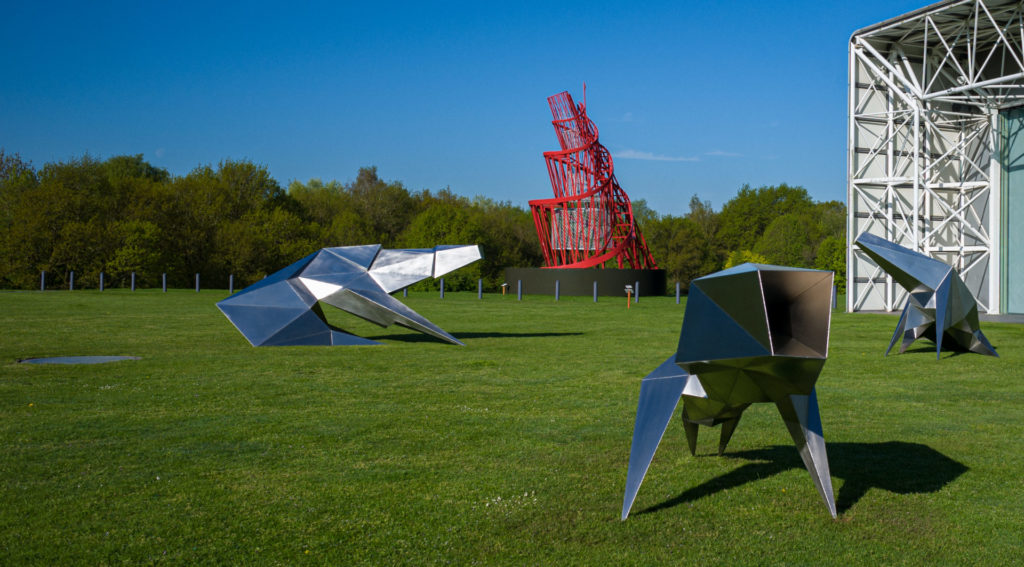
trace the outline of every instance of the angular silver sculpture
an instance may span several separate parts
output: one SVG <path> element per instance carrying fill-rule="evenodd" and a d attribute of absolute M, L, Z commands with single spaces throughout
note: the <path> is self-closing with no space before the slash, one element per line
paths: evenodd
<path fill-rule="evenodd" d="M 621 517 L 625 521 L 656 450 L 680 399 L 683 403 L 682 417 L 691 454 L 695 454 L 699 425 L 722 426 L 718 452 L 722 455 L 744 410 L 754 402 L 775 402 L 802 458 L 833 518 L 837 514 L 814 385 L 827 358 L 833 272 L 753 264 L 745 264 L 692 280 L 677 352 L 642 380 Z"/>
<path fill-rule="evenodd" d="M 977 302 L 955 270 L 945 263 L 868 233 L 862 233 L 855 241 L 859 248 L 908 292 L 908 298 L 886 353 L 887 356 L 902 334 L 899 352 L 903 354 L 913 342 L 923 337 L 936 343 L 936 357 L 940 358 L 944 338 L 951 340 L 958 349 L 994 356 L 998 355 L 980 329 Z"/>
<path fill-rule="evenodd" d="M 430 277 L 438 277 L 482 258 L 479 246 L 437 246 L 432 249 L 382 249 L 380 245 L 324 248 L 308 256 L 217 303 L 218 307 L 253 346 L 316 345 L 374 345 L 380 343 L 343 332 L 328 325 L 318 302 L 331 305 L 383 327 L 397 324 L 458 345 L 462 343 L 391 296 L 390 293 Z"/>

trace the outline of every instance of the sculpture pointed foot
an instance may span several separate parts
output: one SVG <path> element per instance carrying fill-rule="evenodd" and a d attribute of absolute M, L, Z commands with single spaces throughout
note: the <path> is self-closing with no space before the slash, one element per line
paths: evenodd
<path fill-rule="evenodd" d="M 728 444 L 738 424 L 740 417 L 735 418 L 722 422 L 722 428 L 719 445 L 718 453 L 719 457 L 723 455 Z"/>
<path fill-rule="evenodd" d="M 905 325 L 907 321 L 909 306 L 907 304 L 902 312 L 890 343 L 885 353 L 885 356 L 889 356 L 888 355 L 900 336 L 903 335 L 906 339 L 906 334 Z M 906 346 L 905 342 L 902 346 L 901 351 L 905 350 Z"/>
<path fill-rule="evenodd" d="M 978 330 L 973 333 L 973 337 L 974 339 L 969 350 L 975 353 L 999 357 L 998 353 L 995 350 L 984 335 Z"/>
<path fill-rule="evenodd" d="M 684 427 L 686 437 L 691 456 L 695 456 L 700 424 L 690 421 L 684 404 L 683 416 L 682 416 Z"/>
<path fill-rule="evenodd" d="M 641 484 L 686 385 L 688 374 L 676 365 L 672 356 L 650 374 L 642 381 L 631 447 L 621 519 L 626 519 Z"/>
<path fill-rule="evenodd" d="M 836 507 L 817 400 L 815 390 L 812 390 L 810 395 L 791 395 L 784 399 L 776 402 L 778 408 L 796 445 L 800 455 L 819 493 L 822 497 L 833 518 L 837 517 Z"/>

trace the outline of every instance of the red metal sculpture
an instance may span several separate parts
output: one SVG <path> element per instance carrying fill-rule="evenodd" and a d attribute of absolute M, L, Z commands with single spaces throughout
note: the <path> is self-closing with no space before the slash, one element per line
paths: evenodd
<path fill-rule="evenodd" d="M 585 102 L 577 106 L 567 91 L 547 98 L 553 115 L 553 124 L 562 149 L 544 153 L 555 198 L 529 201 L 545 260 L 545 268 L 582 268 L 605 267 L 606 263 L 615 260 L 618 268 L 658 269 L 634 220 L 629 198 L 616 181 L 611 153 L 598 142 L 598 129 L 587 116 Z"/>

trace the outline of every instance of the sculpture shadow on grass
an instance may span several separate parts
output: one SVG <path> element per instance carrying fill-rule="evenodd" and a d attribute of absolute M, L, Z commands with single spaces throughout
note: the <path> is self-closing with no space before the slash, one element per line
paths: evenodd
<path fill-rule="evenodd" d="M 967 471 L 968 467 L 923 444 L 890 441 L 879 443 L 829 443 L 829 453 L 833 474 L 844 480 L 836 501 L 837 510 L 840 514 L 848 510 L 873 487 L 899 494 L 909 494 L 937 492 Z M 775 446 L 768 448 L 729 453 L 725 457 L 752 461 L 737 469 L 689 489 L 671 499 L 642 510 L 640 514 L 651 513 L 666 509 L 792 469 L 800 469 L 804 467 L 799 455 L 791 446 Z"/>
<path fill-rule="evenodd" d="M 934 353 L 934 349 L 927 346 L 921 346 L 923 347 L 908 348 L 903 354 L 916 354 L 925 353 L 930 354 Z M 952 348 L 943 352 L 941 356 L 945 356 L 947 359 L 961 356 L 970 352 L 965 350 L 953 350 Z M 993 347 L 994 351 L 995 347 Z"/>
<path fill-rule="evenodd" d="M 585 334 L 581 332 L 526 332 L 520 333 L 488 332 L 466 332 L 458 334 L 461 338 L 466 339 L 503 338 L 527 338 L 556 337 L 575 336 Z M 405 333 L 403 334 L 386 334 L 366 337 L 373 340 L 392 340 L 400 342 L 416 343 L 423 342 L 437 342 L 426 335 L 415 333 Z"/>

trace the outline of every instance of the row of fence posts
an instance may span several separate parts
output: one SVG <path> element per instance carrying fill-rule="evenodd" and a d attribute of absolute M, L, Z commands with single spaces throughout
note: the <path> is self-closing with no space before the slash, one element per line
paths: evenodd
<path fill-rule="evenodd" d="M 74 291 L 75 275 L 75 271 L 69 271 L 68 286 L 69 291 Z M 46 271 L 41 271 L 40 282 L 40 291 L 46 291 Z M 105 291 L 105 272 L 99 272 L 99 291 Z M 131 271 L 130 288 L 131 291 L 136 291 L 136 273 Z M 167 273 L 162 273 L 162 291 L 167 293 Z M 198 294 L 200 290 L 200 273 L 195 273 L 195 290 Z M 234 280 L 233 275 L 229 275 L 229 294 L 233 294 Z"/>
<path fill-rule="evenodd" d="M 637 280 L 631 290 L 633 302 L 640 303 L 640 286 Z M 675 282 L 675 303 L 680 305 L 681 291 L 680 282 Z M 99 272 L 99 291 L 105 291 L 105 272 Z M 46 272 L 41 270 L 40 291 L 46 291 Z M 522 280 L 517 280 L 517 300 L 521 301 L 523 293 Z M 554 292 L 556 301 L 560 300 L 560 280 L 555 280 Z M 478 279 L 477 291 L 478 299 L 483 299 L 483 286 L 482 279 Z M 593 302 L 598 302 L 598 283 L 595 279 L 593 283 Z M 835 309 L 837 304 L 837 287 L 833 285 L 832 296 L 832 308 Z M 131 271 L 131 281 L 130 288 L 132 292 L 136 290 L 136 273 Z M 74 271 L 70 271 L 69 276 L 69 290 L 74 291 Z M 167 273 L 162 273 L 162 291 L 167 293 Z M 195 292 L 200 292 L 200 273 L 195 273 Z M 229 277 L 229 295 L 234 293 L 234 277 L 232 273 Z M 444 278 L 440 278 L 440 298 L 444 299 L 445 287 Z M 508 286 L 507 282 L 501 285 L 503 296 Z M 408 287 L 403 289 L 403 297 L 408 297 Z"/>
<path fill-rule="evenodd" d="M 639 304 L 640 298 L 640 282 L 636 281 L 633 286 L 627 286 L 632 296 L 632 301 Z M 675 284 L 675 303 L 679 306 L 681 299 L 681 284 L 677 281 Z M 517 280 L 516 288 L 517 290 L 517 300 L 521 301 L 523 293 L 522 280 Z M 560 300 L 560 281 L 556 279 L 554 289 L 555 302 Z M 832 293 L 832 308 L 835 309 L 837 305 L 837 286 L 833 286 Z M 595 279 L 593 283 L 593 302 L 598 302 L 598 283 Z M 482 299 L 483 295 L 483 288 L 482 279 L 478 279 L 477 293 L 478 299 Z M 444 278 L 440 278 L 440 298 L 444 299 Z M 501 284 L 502 291 L 502 295 L 505 295 L 507 289 L 510 285 L 506 282 Z M 403 296 L 408 298 L 408 288 L 403 288 Z"/>
<path fill-rule="evenodd" d="M 627 286 L 633 295 L 633 301 L 639 304 L 640 296 L 640 282 L 636 281 L 633 286 Z M 560 300 L 560 281 L 556 279 L 554 289 L 555 302 Z M 517 280 L 517 300 L 521 301 L 523 294 L 522 280 Z M 483 286 L 482 279 L 478 279 L 477 292 L 478 299 L 483 299 Z M 598 302 L 598 283 L 595 279 L 593 283 L 593 301 Z M 675 288 L 676 305 L 680 303 L 680 283 L 676 281 Z M 440 278 L 440 288 L 439 297 L 443 300 L 445 291 L 445 285 L 444 278 Z M 507 282 L 501 284 L 502 292 L 504 296 L 509 285 Z M 403 288 L 403 297 L 408 297 L 408 288 Z"/>
<path fill-rule="evenodd" d="M 638 303 L 640 299 L 639 286 L 638 280 L 631 289 L 634 296 L 633 301 Z M 105 291 L 105 272 L 99 272 L 99 291 Z M 40 291 L 46 291 L 46 272 L 41 270 L 40 285 Z M 522 280 L 517 280 L 517 300 L 521 301 L 523 293 Z M 483 286 L 482 279 L 478 279 L 477 291 L 478 299 L 483 299 Z M 560 301 L 560 281 L 555 279 L 555 301 Z M 136 291 L 136 274 L 133 270 L 131 274 L 130 287 L 131 291 Z M 598 283 L 595 279 L 593 283 L 593 301 L 598 302 Z M 69 290 L 73 292 L 75 272 L 69 271 Z M 680 284 L 676 281 L 675 288 L 676 304 L 680 304 Z M 445 279 L 440 277 L 440 298 L 444 299 L 445 287 Z M 195 273 L 195 292 L 200 292 L 200 273 Z M 234 277 L 232 273 L 229 277 L 229 295 L 234 293 Z M 162 291 L 167 292 L 167 273 L 162 273 Z M 408 287 L 403 289 L 403 297 L 408 297 Z M 503 296 L 508 284 L 503 282 L 502 286 Z"/>
<path fill-rule="evenodd" d="M 634 303 L 639 303 L 640 299 L 640 282 L 636 281 L 633 286 L 627 286 L 628 292 L 632 294 L 632 299 Z M 838 287 L 834 285 L 832 286 L 831 304 L 833 309 L 837 309 Z M 681 284 L 677 281 L 675 284 L 675 302 L 678 306 L 681 300 Z M 554 289 L 555 302 L 560 300 L 560 281 L 556 279 Z M 517 300 L 521 301 L 523 293 L 522 288 L 522 280 L 517 280 Z M 593 301 L 598 303 L 598 283 L 595 279 L 593 283 Z M 482 299 L 483 293 L 483 288 L 482 279 L 478 279 L 477 293 L 478 299 Z M 444 278 L 440 278 L 440 298 L 444 299 Z M 507 289 L 510 285 L 506 282 L 501 284 L 502 291 L 502 295 L 505 295 Z M 404 288 L 403 293 L 404 297 L 408 297 L 408 288 Z"/>

